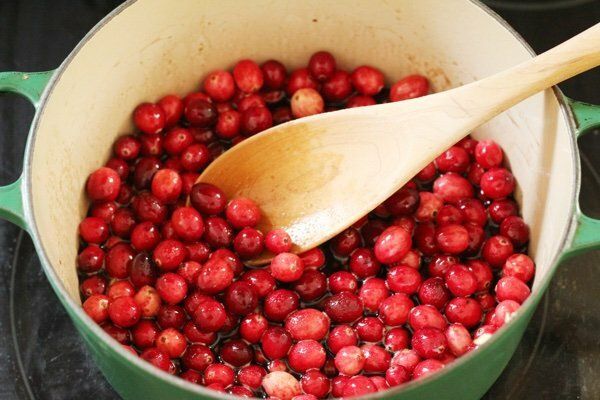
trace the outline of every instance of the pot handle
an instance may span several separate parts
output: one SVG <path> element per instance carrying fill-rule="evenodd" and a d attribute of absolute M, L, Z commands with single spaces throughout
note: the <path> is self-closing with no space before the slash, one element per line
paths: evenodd
<path fill-rule="evenodd" d="M 0 92 L 12 92 L 20 94 L 28 99 L 37 110 L 40 103 L 40 99 L 45 88 L 54 71 L 47 71 L 45 72 L 24 73 L 20 72 L 0 72 Z M 22 182 L 23 174 L 16 181 L 6 186 L 0 186 L 0 219 L 5 219 L 17 225 L 23 229 L 27 230 L 27 225 L 23 210 L 22 195 Z"/>
<path fill-rule="evenodd" d="M 572 242 L 565 253 L 570 256 L 577 254 L 583 251 L 600 247 L 600 219 L 595 219 L 588 216 L 583 213 L 580 208 L 579 203 L 577 203 L 574 217 L 575 221 L 575 229 Z M 575 101 L 571 99 L 567 99 L 577 125 L 576 132 L 577 137 L 581 137 L 596 127 L 600 127 L 600 105 L 594 105 L 582 102 Z"/>

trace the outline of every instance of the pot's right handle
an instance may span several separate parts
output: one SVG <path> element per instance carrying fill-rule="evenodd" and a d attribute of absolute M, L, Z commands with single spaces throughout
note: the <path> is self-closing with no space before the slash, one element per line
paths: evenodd
<path fill-rule="evenodd" d="M 22 95 L 28 99 L 37 110 L 41 96 L 46 86 L 54 71 L 49 71 L 45 72 L 24 73 L 20 72 L 0 72 L 0 92 L 14 92 Z M 22 176 L 14 182 L 6 186 L 0 186 L 0 218 L 14 223 L 27 231 L 27 226 L 23 211 L 22 200 Z"/>
<path fill-rule="evenodd" d="M 600 220 L 589 217 L 582 212 L 578 202 L 575 211 L 576 227 L 572 242 L 566 251 L 566 255 L 570 256 L 586 250 L 600 247 Z M 600 126 L 600 105 L 594 105 L 567 99 L 574 117 L 577 124 L 577 137 L 580 137 L 589 132 L 594 128 Z"/>

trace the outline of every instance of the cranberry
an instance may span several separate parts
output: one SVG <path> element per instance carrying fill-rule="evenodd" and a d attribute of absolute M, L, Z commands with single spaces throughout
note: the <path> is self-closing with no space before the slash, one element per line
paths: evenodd
<path fill-rule="evenodd" d="M 185 260 L 187 253 L 186 247 L 182 243 L 176 240 L 168 239 L 159 243 L 155 248 L 153 252 L 153 260 L 159 268 L 165 271 L 171 271 L 175 269 Z"/>
<path fill-rule="evenodd" d="M 226 247 L 230 245 L 233 240 L 234 231 L 230 225 L 223 219 L 219 217 L 210 217 L 205 220 L 205 230 L 203 238 L 207 243 L 214 248 Z"/>
<path fill-rule="evenodd" d="M 498 299 L 498 301 L 502 302 L 505 300 L 512 300 L 520 304 L 524 302 L 530 295 L 531 291 L 527 285 L 522 281 L 515 277 L 511 276 L 505 276 L 499 280 L 495 288 L 496 295 Z"/>
<path fill-rule="evenodd" d="M 401 265 L 390 268 L 387 275 L 386 282 L 391 291 L 403 293 L 411 295 L 416 293 L 422 282 L 421 276 L 418 270 L 404 265 Z"/>
<path fill-rule="evenodd" d="M 292 241 L 288 233 L 282 229 L 276 229 L 268 232 L 265 238 L 265 247 L 273 253 L 277 254 L 290 251 L 292 247 Z"/>
<path fill-rule="evenodd" d="M 463 216 L 460 210 L 456 207 L 452 205 L 448 204 L 441 207 L 438 212 L 436 216 L 436 221 L 439 226 L 444 226 L 449 225 L 456 224 L 460 225 L 463 221 Z"/>
<path fill-rule="evenodd" d="M 262 385 L 267 395 L 273 398 L 284 400 L 291 400 L 296 396 L 301 395 L 301 388 L 300 384 L 293 375 L 283 371 L 275 371 L 269 373 L 263 378 Z"/>
<path fill-rule="evenodd" d="M 253 107 L 267 107 L 265 100 L 261 96 L 257 94 L 251 94 L 242 99 L 239 103 L 237 108 L 241 113 Z"/>
<path fill-rule="evenodd" d="M 176 171 L 169 169 L 161 169 L 154 174 L 151 185 L 152 193 L 159 201 L 166 204 L 175 202 L 178 198 L 182 191 L 182 181 L 180 176 Z"/>
<path fill-rule="evenodd" d="M 136 324 L 141 317 L 141 310 L 139 306 L 132 297 L 124 296 L 110 301 L 108 308 L 108 313 L 110 318 L 113 323 L 121 327 L 127 328 Z"/>
<path fill-rule="evenodd" d="M 379 316 L 386 325 L 391 326 L 399 326 L 404 324 L 407 322 L 410 310 L 414 307 L 414 303 L 408 296 L 403 293 L 397 293 L 383 300 L 379 308 Z"/>
<path fill-rule="evenodd" d="M 470 162 L 469 155 L 466 150 L 461 147 L 457 146 L 452 146 L 435 159 L 435 162 L 438 170 L 443 173 L 449 172 L 462 173 L 466 172 Z"/>
<path fill-rule="evenodd" d="M 444 277 L 449 267 L 459 262 L 455 256 L 449 255 L 435 255 L 431 260 L 428 266 L 428 270 L 429 274 L 433 277 Z"/>
<path fill-rule="evenodd" d="M 180 377 L 185 380 L 195 384 L 201 384 L 202 380 L 202 375 L 196 371 L 192 370 L 188 370 L 182 373 L 181 372 Z"/>
<path fill-rule="evenodd" d="M 234 276 L 234 272 L 224 259 L 212 257 L 207 261 L 198 274 L 196 285 L 201 290 L 210 294 L 215 294 L 223 291 L 232 283 Z"/>
<path fill-rule="evenodd" d="M 428 359 L 421 362 L 415 366 L 413 373 L 413 380 L 421 379 L 436 372 L 441 369 L 445 366 L 442 362 L 434 359 Z"/>
<path fill-rule="evenodd" d="M 273 125 L 278 125 L 289 121 L 293 119 L 292 113 L 291 112 L 291 108 L 287 106 L 280 106 L 273 111 L 272 115 Z"/>
<path fill-rule="evenodd" d="M 291 98 L 291 107 L 292 113 L 295 118 L 299 118 L 321 113 L 324 111 L 324 101 L 320 94 L 315 89 L 309 88 L 303 88 L 296 91 Z"/>
<path fill-rule="evenodd" d="M 349 379 L 343 388 L 342 394 L 344 398 L 355 397 L 361 396 L 376 392 L 377 388 L 369 378 L 365 376 L 360 375 L 358 376 L 354 376 Z"/>
<path fill-rule="evenodd" d="M 423 358 L 432 358 L 437 359 L 441 357 L 447 348 L 447 341 L 443 332 L 434 328 L 423 328 L 414 332 L 411 343 L 414 350 Z"/>
<path fill-rule="evenodd" d="M 105 261 L 106 271 L 110 277 L 120 279 L 127 278 L 129 269 L 135 253 L 133 249 L 127 244 L 123 243 L 119 243 L 108 250 Z"/>
<path fill-rule="evenodd" d="M 272 360 L 282 358 L 286 356 L 292 344 L 292 338 L 282 327 L 272 326 L 267 329 L 262 336 L 261 340 L 261 346 L 265 356 Z"/>
<path fill-rule="evenodd" d="M 276 281 L 268 271 L 264 270 L 250 270 L 245 272 L 241 279 L 250 283 L 254 288 L 259 298 L 263 298 L 273 291 L 276 287 Z"/>
<path fill-rule="evenodd" d="M 337 354 L 341 348 L 348 346 L 356 346 L 358 342 L 358 339 L 355 331 L 350 326 L 346 325 L 338 325 L 333 328 L 329 333 L 327 340 L 327 345 L 329 349 L 333 354 Z"/>
<path fill-rule="evenodd" d="M 221 102 L 227 101 L 233 97 L 235 89 L 233 76 L 228 72 L 219 70 L 211 73 L 204 79 L 203 86 L 204 91 L 212 98 L 216 101 Z"/>
<path fill-rule="evenodd" d="M 269 128 L 273 125 L 273 117 L 271 113 L 267 107 L 255 107 L 250 108 L 242 113 L 241 120 L 242 131 L 245 136 L 251 136 Z"/>
<path fill-rule="evenodd" d="M 512 241 L 515 246 L 521 246 L 526 244 L 529 240 L 529 228 L 522 218 L 517 216 L 508 216 L 501 222 L 500 227 L 500 234 L 508 238 Z"/>
<path fill-rule="evenodd" d="M 451 323 L 459 323 L 463 325 L 467 328 L 473 328 L 479 324 L 483 315 L 482 308 L 478 301 L 470 298 L 458 297 L 451 300 L 447 305 L 445 311 L 446 316 Z"/>
<path fill-rule="evenodd" d="M 285 321 L 285 328 L 295 340 L 303 340 L 307 339 L 320 340 L 326 336 L 329 330 L 330 322 L 329 317 L 322 312 L 315 309 L 307 308 L 293 312 Z"/>
<path fill-rule="evenodd" d="M 169 358 L 168 354 L 155 348 L 148 348 L 141 353 L 140 357 L 154 366 L 168 373 L 171 367 L 171 362 Z"/>
<path fill-rule="evenodd" d="M 360 66 L 353 71 L 351 75 L 351 82 L 354 87 L 361 95 L 372 96 L 380 92 L 384 85 L 384 78 L 382 73 L 376 68 L 369 66 Z"/>
<path fill-rule="evenodd" d="M 246 227 L 254 227 L 259 221 L 261 216 L 259 208 L 252 200 L 245 198 L 237 198 L 230 201 L 225 210 L 227 219 L 235 228 L 240 229 Z"/>
<path fill-rule="evenodd" d="M 393 102 L 397 101 L 410 99 L 426 95 L 429 91 L 429 82 L 424 76 L 418 75 L 409 75 L 396 82 L 390 89 L 389 99 Z"/>
<path fill-rule="evenodd" d="M 155 346 L 156 339 L 160 331 L 157 325 L 153 321 L 147 320 L 142 320 L 132 328 L 132 338 L 133 344 L 137 347 L 141 349 L 146 349 Z"/>
<path fill-rule="evenodd" d="M 373 97 L 360 95 L 356 95 L 352 97 L 346 102 L 346 108 L 362 107 L 366 106 L 375 105 L 376 101 L 372 98 Z"/>
<path fill-rule="evenodd" d="M 306 269 L 318 269 L 322 267 L 325 263 L 325 256 L 322 250 L 317 247 L 300 254 L 299 255 L 303 262 Z"/>
<path fill-rule="evenodd" d="M 133 121 L 137 128 L 144 133 L 149 134 L 157 134 L 165 127 L 165 112 L 159 105 L 150 103 L 142 103 L 135 108 L 133 115 Z"/>
<path fill-rule="evenodd" d="M 347 292 L 341 292 L 325 299 L 323 305 L 323 309 L 334 323 L 352 323 L 362 316 L 363 312 L 363 303 L 357 295 Z"/>
<path fill-rule="evenodd" d="M 331 387 L 331 383 L 328 377 L 317 369 L 307 370 L 302 376 L 301 381 L 302 390 L 307 394 L 315 396 L 317 398 L 325 398 L 330 391 Z"/>
<path fill-rule="evenodd" d="M 324 365 L 326 358 L 326 353 L 322 345 L 317 341 L 308 339 L 299 341 L 291 347 L 287 357 L 288 357 L 288 362 L 291 368 L 299 372 L 304 372 L 310 369 L 315 368 L 319 369 Z"/>
<path fill-rule="evenodd" d="M 109 318 L 109 297 L 105 295 L 101 294 L 95 294 L 86 299 L 83 304 L 83 308 L 87 315 L 91 318 L 97 323 L 101 323 L 105 321 Z"/>
<path fill-rule="evenodd" d="M 159 310 L 157 317 L 157 321 L 159 325 L 162 329 L 172 328 L 181 329 L 184 325 L 186 318 L 185 311 L 180 307 L 176 305 L 163 305 Z"/>
<path fill-rule="evenodd" d="M 217 111 L 214 105 L 209 101 L 199 98 L 196 98 L 187 100 L 184 110 L 185 119 L 193 126 L 200 127 L 207 127 L 213 125 L 217 118 Z"/>
<path fill-rule="evenodd" d="M 200 372 L 202 372 L 210 365 L 214 362 L 215 358 L 211 350 L 207 346 L 200 344 L 194 344 L 189 346 L 187 350 L 182 357 L 182 361 L 185 366 Z"/>
<path fill-rule="evenodd" d="M 117 172 L 110 168 L 102 167 L 92 173 L 89 177 L 86 186 L 86 191 L 89 198 L 94 201 L 115 201 L 119 193 L 121 184 L 121 180 Z"/>
<path fill-rule="evenodd" d="M 447 203 L 454 204 L 465 198 L 469 198 L 473 197 L 473 188 L 467 180 L 458 174 L 451 172 L 442 175 L 434 181 L 433 189 L 433 193 L 437 195 Z"/>
<path fill-rule="evenodd" d="M 136 159 L 139 154 L 141 149 L 141 145 L 138 139 L 131 135 L 127 135 L 119 138 L 115 142 L 113 146 L 114 155 L 125 161 L 130 161 Z"/>
<path fill-rule="evenodd" d="M 294 292 L 284 289 L 280 289 L 270 292 L 265 298 L 263 308 L 266 317 L 271 320 L 277 322 L 284 321 L 288 315 L 299 307 L 299 296 Z"/>
<path fill-rule="evenodd" d="M 456 264 L 450 267 L 449 267 L 445 275 L 446 284 L 451 293 L 456 296 L 469 296 L 477 291 L 478 283 L 476 277 L 467 267 L 461 264 Z"/>
<path fill-rule="evenodd" d="M 468 180 L 471 184 L 475 186 L 479 186 L 481 179 L 481 178 L 485 172 L 485 169 L 480 165 L 476 163 L 472 163 L 468 168 L 466 176 Z"/>
<path fill-rule="evenodd" d="M 313 54 L 310 59 L 308 65 L 308 69 L 310 73 L 316 80 L 320 81 L 324 81 L 328 80 L 332 76 L 336 69 L 336 63 L 335 59 L 331 53 L 324 51 L 320 51 Z"/>
<path fill-rule="evenodd" d="M 418 293 L 418 297 L 421 304 L 429 304 L 439 309 L 443 308 L 450 296 L 444 284 L 444 279 L 437 277 L 433 278 L 430 278 L 424 281 L 419 289 Z"/>
<path fill-rule="evenodd" d="M 515 180 L 511 172 L 503 168 L 492 168 L 483 174 L 480 185 L 484 195 L 492 199 L 498 199 L 509 196 L 514 191 L 515 185 Z"/>
<path fill-rule="evenodd" d="M 499 199 L 493 201 L 489 206 L 488 210 L 490 217 L 494 223 L 499 224 L 506 218 L 518 214 L 518 207 L 516 203 L 512 200 L 508 199 Z"/>
<path fill-rule="evenodd" d="M 236 281 L 229 286 L 225 294 L 225 301 L 228 311 L 240 315 L 246 315 L 252 312 L 258 305 L 258 297 L 254 288 L 250 283 L 242 281 Z"/>
<path fill-rule="evenodd" d="M 422 305 L 418 305 L 411 310 L 409 316 L 409 323 L 413 331 L 419 330 L 425 328 L 434 328 L 439 330 L 443 330 L 447 327 L 447 322 L 441 313 L 434 306 L 427 304 Z"/>
<path fill-rule="evenodd" d="M 141 144 L 141 149 L 140 151 L 142 155 L 147 157 L 154 156 L 159 156 L 163 151 L 162 143 L 163 139 L 162 135 L 143 135 L 137 139 L 139 139 Z"/>
<path fill-rule="evenodd" d="M 514 277 L 526 283 L 530 281 L 533 277 L 535 272 L 535 266 L 533 260 L 528 256 L 524 254 L 514 254 L 509 257 L 506 261 L 503 267 L 502 272 L 502 276 L 509 276 Z"/>
<path fill-rule="evenodd" d="M 177 330 L 173 328 L 169 328 L 162 331 L 156 338 L 156 345 L 157 349 L 164 352 L 169 355 L 170 358 L 179 358 L 187 348 L 187 343 L 185 338 L 183 334 Z"/>
<path fill-rule="evenodd" d="M 246 227 L 239 232 L 234 239 L 233 244 L 235 250 L 240 257 L 244 259 L 248 259 L 256 257 L 260 255 L 264 249 L 264 239 L 262 233 L 254 228 Z"/>
<path fill-rule="evenodd" d="M 122 328 L 110 323 L 105 323 L 102 325 L 102 329 L 118 342 L 123 345 L 128 345 L 131 341 L 131 335 L 129 330 Z"/>
<path fill-rule="evenodd" d="M 354 293 L 357 290 L 358 286 L 357 280 L 353 274 L 347 271 L 337 271 L 330 275 L 328 279 L 328 284 L 330 292 L 334 294 L 346 291 Z"/>
<path fill-rule="evenodd" d="M 313 301 L 324 295 L 327 290 L 327 279 L 325 274 L 319 271 L 311 269 L 305 269 L 301 277 L 293 283 L 293 290 L 299 295 L 301 300 L 307 302 Z"/>
<path fill-rule="evenodd" d="M 334 377 L 331 382 L 332 389 L 331 390 L 331 395 L 336 398 L 341 398 L 343 395 L 343 390 L 350 378 L 350 377 L 342 375 L 337 375 L 339 376 Z"/>
<path fill-rule="evenodd" d="M 108 288 L 107 295 L 111 301 L 119 297 L 124 296 L 133 297 L 135 290 L 132 284 L 125 280 L 123 281 L 113 281 Z"/>
<path fill-rule="evenodd" d="M 165 116 L 165 127 L 171 127 L 175 125 L 179 120 L 183 114 L 183 102 L 178 96 L 174 95 L 166 95 L 158 101 L 158 105 L 163 109 Z"/>
<path fill-rule="evenodd" d="M 256 365 L 249 365 L 241 368 L 237 375 L 237 379 L 239 383 L 248 387 L 256 391 L 261 386 L 262 380 L 266 373 L 265 369 L 260 366 Z"/>
<path fill-rule="evenodd" d="M 95 275 L 86 279 L 82 282 L 80 286 L 80 290 L 85 299 L 93 295 L 104 294 L 106 287 L 106 281 L 102 276 Z"/>
<path fill-rule="evenodd" d="M 240 133 L 241 127 L 241 112 L 234 110 L 229 110 L 219 114 L 216 126 L 216 132 L 219 137 L 223 139 L 231 139 L 235 137 Z"/>
<path fill-rule="evenodd" d="M 204 371 L 204 384 L 207 386 L 216 383 L 223 385 L 223 387 L 227 387 L 233 384 L 235 379 L 235 374 L 233 369 L 227 365 L 215 363 L 215 364 L 208 365 Z"/>
<path fill-rule="evenodd" d="M 287 73 L 285 66 L 278 61 L 274 60 L 269 60 L 261 65 L 261 69 L 264 79 L 264 84 L 267 88 L 274 89 L 281 89 L 284 85 Z"/>
<path fill-rule="evenodd" d="M 161 300 L 157 290 L 151 286 L 147 285 L 141 287 L 138 291 L 133 297 L 135 301 L 139 306 L 141 310 L 142 318 L 148 318 L 157 316 L 161 305 Z"/>
<path fill-rule="evenodd" d="M 264 80 L 262 71 L 258 65 L 252 60 L 245 59 L 238 62 L 234 67 L 233 74 L 237 87 L 244 92 L 248 93 L 257 92 L 263 85 Z"/>
<path fill-rule="evenodd" d="M 304 265 L 302 259 L 298 256 L 292 253 L 280 253 L 273 258 L 270 265 L 270 271 L 274 278 L 282 282 L 292 282 L 297 280 L 302 276 L 304 269 Z"/>
<path fill-rule="evenodd" d="M 462 325 L 458 323 L 455 323 L 448 326 L 445 332 L 446 340 L 447 338 L 448 348 L 455 356 L 459 357 L 467 352 L 472 342 L 471 336 L 468 330 Z"/>
<path fill-rule="evenodd" d="M 210 345 L 216 341 L 218 335 L 214 332 L 204 332 L 200 331 L 196 325 L 192 321 L 188 321 L 183 328 L 183 332 L 187 340 L 191 343 L 199 343 L 203 344 Z"/>
<path fill-rule="evenodd" d="M 384 300 L 390 296 L 390 294 L 385 282 L 383 279 L 373 277 L 366 280 L 360 289 L 359 293 L 359 297 L 363 304 L 365 309 L 372 312 L 376 312 Z"/>
<path fill-rule="evenodd" d="M 184 149 L 180 157 L 180 160 L 182 168 L 187 171 L 197 172 L 203 169 L 211 160 L 213 156 L 209 147 L 204 144 L 200 143 L 194 143 Z"/>
<path fill-rule="evenodd" d="M 263 315 L 256 313 L 250 313 L 241 321 L 239 329 L 240 334 L 242 338 L 251 343 L 258 343 L 269 325 L 267 319 Z"/>
<path fill-rule="evenodd" d="M 194 243 L 190 243 L 186 245 L 188 253 L 188 258 L 192 261 L 199 263 L 204 263 L 208 258 L 210 254 L 210 250 L 206 243 L 200 242 L 196 242 Z"/>
<path fill-rule="evenodd" d="M 382 263 L 389 264 L 400 260 L 410 249 L 412 243 L 410 234 L 400 227 L 392 226 L 383 231 L 377 240 L 374 247 L 374 252 L 377 259 Z"/>
<path fill-rule="evenodd" d="M 213 185 L 206 183 L 197 183 L 192 188 L 190 195 L 190 201 L 193 206 L 203 214 L 214 215 L 219 214 L 224 211 L 226 204 L 226 198 L 224 193 L 220 189 Z"/>
<path fill-rule="evenodd" d="M 335 357 L 335 365 L 338 370 L 345 375 L 351 376 L 356 375 L 361 372 L 365 364 L 365 357 L 362 351 L 359 347 L 353 345 L 349 345 L 342 348 L 338 351 Z"/>
<path fill-rule="evenodd" d="M 176 304 L 182 301 L 186 297 L 188 286 L 184 278 L 175 273 L 166 273 L 157 279 L 156 284 L 156 288 L 161 298 L 168 304 Z"/>
<path fill-rule="evenodd" d="M 352 92 L 352 85 L 350 75 L 347 71 L 338 70 L 333 73 L 329 79 L 324 82 L 322 89 L 323 96 L 329 101 L 334 102 L 338 102 L 342 101 L 348 97 Z"/>
<path fill-rule="evenodd" d="M 289 96 L 291 96 L 298 90 L 304 88 L 308 88 L 317 89 L 318 84 L 313 78 L 310 74 L 307 68 L 301 68 L 296 70 L 295 70 L 290 74 L 286 88 L 286 91 Z"/>
<path fill-rule="evenodd" d="M 395 353 L 399 351 L 407 348 L 410 342 L 410 336 L 409 332 L 405 328 L 400 327 L 390 329 L 385 335 L 384 343 L 386 350 Z"/>
<path fill-rule="evenodd" d="M 366 342 L 378 342 L 382 340 L 385 329 L 385 327 L 381 321 L 376 317 L 364 317 L 358 321 L 355 325 L 355 329 L 361 341 Z"/>
<path fill-rule="evenodd" d="M 118 207 L 116 203 L 112 201 L 103 201 L 101 202 L 96 202 L 91 206 L 89 215 L 92 217 L 96 217 L 101 218 L 104 222 L 109 223 L 111 222 Z"/>
<path fill-rule="evenodd" d="M 83 272 L 88 273 L 93 273 L 101 270 L 104 264 L 105 254 L 103 250 L 99 247 L 94 245 L 90 245 L 82 250 L 79 254 L 77 258 L 77 265 L 79 269 Z"/>
<path fill-rule="evenodd" d="M 491 236 L 484 244 L 482 251 L 482 255 L 485 261 L 489 263 L 492 268 L 500 268 L 513 253 L 513 245 L 509 239 L 501 235 Z"/>
<path fill-rule="evenodd" d="M 199 330 L 203 332 L 215 332 L 220 330 L 225 325 L 227 316 L 224 306 L 218 301 L 211 299 L 206 299 L 205 301 L 201 302 L 195 310 L 193 314 L 194 321 Z"/>

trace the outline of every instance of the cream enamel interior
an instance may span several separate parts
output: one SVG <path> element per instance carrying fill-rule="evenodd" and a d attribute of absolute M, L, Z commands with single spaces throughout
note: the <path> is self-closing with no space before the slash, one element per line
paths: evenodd
<path fill-rule="evenodd" d="M 436 91 L 482 78 L 531 57 L 523 45 L 500 23 L 475 4 L 464 0 L 379 1 L 359 0 L 343 4 L 335 0 L 275 1 L 259 0 L 248 2 L 233 0 L 140 0 L 126 8 L 94 33 L 65 64 L 50 93 L 39 117 L 31 161 L 32 209 L 41 244 L 47 257 L 73 299 L 79 301 L 75 261 L 78 245 L 77 226 L 87 209 L 83 188 L 88 174 L 107 160 L 115 137 L 131 132 L 130 112 L 139 102 L 156 100 L 167 93 L 184 94 L 197 88 L 204 75 L 211 70 L 231 67 L 236 60 L 246 57 L 261 61 L 276 57 L 291 69 L 304 65 L 312 52 L 323 49 L 333 51 L 341 67 L 350 69 L 361 64 L 372 64 L 382 68 L 389 83 L 411 73 L 421 73 L 431 78 Z M 549 90 L 525 101 L 476 131 L 476 138 L 492 138 L 502 144 L 518 182 L 523 215 L 532 228 L 531 251 L 538 267 L 538 278 L 549 271 L 570 221 L 572 195 L 575 188 L 575 168 L 568 124 L 553 93 Z"/>

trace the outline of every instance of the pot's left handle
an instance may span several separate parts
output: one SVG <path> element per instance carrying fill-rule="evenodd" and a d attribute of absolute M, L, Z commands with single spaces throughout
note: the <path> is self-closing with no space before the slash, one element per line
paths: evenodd
<path fill-rule="evenodd" d="M 20 94 L 27 98 L 33 105 L 36 109 L 39 107 L 40 99 L 44 90 L 54 71 L 49 71 L 45 72 L 24 73 L 20 72 L 0 72 L 0 92 L 12 92 Z M 22 176 L 11 184 L 4 186 L 0 186 L 0 218 L 14 223 L 27 231 L 27 226 L 23 211 L 22 194 Z"/>
<path fill-rule="evenodd" d="M 577 201 L 575 213 L 576 224 L 573 239 L 569 247 L 566 251 L 566 256 L 574 255 L 583 251 L 595 248 L 600 248 L 600 220 L 589 217 L 582 212 Z M 570 105 L 572 113 L 577 123 L 577 136 L 580 137 L 589 132 L 594 128 L 600 127 L 600 105 L 594 105 L 567 99 Z"/>

